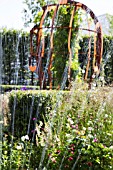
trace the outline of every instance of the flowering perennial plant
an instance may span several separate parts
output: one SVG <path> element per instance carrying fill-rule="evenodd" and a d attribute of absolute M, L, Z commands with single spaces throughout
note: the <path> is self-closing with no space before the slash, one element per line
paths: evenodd
<path fill-rule="evenodd" d="M 32 121 L 36 122 L 35 133 L 35 138 L 34 143 L 30 135 L 25 135 L 20 138 L 15 137 L 13 141 L 13 145 L 11 144 L 11 140 L 7 140 L 9 136 L 6 136 L 3 142 L 2 167 L 3 170 L 8 170 L 10 164 L 12 169 L 26 169 L 35 170 L 36 168 L 40 170 L 72 170 L 76 169 L 81 170 L 113 170 L 113 101 L 113 89 L 104 87 L 98 87 L 95 91 L 92 89 L 88 91 L 85 85 L 77 82 L 73 82 L 71 91 L 58 103 L 56 102 L 51 106 L 46 106 L 51 108 L 48 114 L 45 115 L 44 121 L 37 121 L 37 117 L 32 117 Z M 12 159 L 10 159 L 10 154 L 12 154 Z"/>

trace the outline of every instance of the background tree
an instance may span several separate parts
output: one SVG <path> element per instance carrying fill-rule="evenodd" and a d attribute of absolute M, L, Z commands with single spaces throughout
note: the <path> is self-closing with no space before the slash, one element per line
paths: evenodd
<path fill-rule="evenodd" d="M 24 10 L 23 8 L 24 18 L 23 16 L 25 26 L 29 26 L 31 24 L 39 24 L 40 19 L 42 14 L 42 8 L 43 6 L 51 3 L 51 4 L 56 3 L 57 3 L 57 0 L 25 0 L 23 1 L 24 5 Z"/>
<path fill-rule="evenodd" d="M 113 35 L 113 16 L 108 14 L 107 13 L 107 17 L 109 24 L 109 33 L 112 37 Z"/>

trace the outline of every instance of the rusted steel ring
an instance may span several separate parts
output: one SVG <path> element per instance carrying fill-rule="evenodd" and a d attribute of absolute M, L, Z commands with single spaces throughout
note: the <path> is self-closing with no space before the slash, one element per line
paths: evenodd
<path fill-rule="evenodd" d="M 43 7 L 43 14 L 41 18 L 39 26 L 37 26 L 37 25 L 32 28 L 30 32 L 30 53 L 31 55 L 29 59 L 29 69 L 33 72 L 35 71 L 37 66 L 32 65 L 32 58 L 35 57 L 37 64 L 41 59 L 41 61 L 38 68 L 38 72 L 40 79 L 40 84 L 42 84 L 43 76 L 42 58 L 44 57 L 44 48 L 45 48 L 44 44 L 43 35 L 43 31 L 44 27 L 43 26 L 45 17 L 48 15 L 46 14 L 52 10 L 54 11 L 54 14 L 52 18 L 52 24 L 50 27 L 46 27 L 46 28 L 50 28 L 50 62 L 48 68 L 49 81 L 49 85 L 52 87 L 52 79 L 51 70 L 53 57 L 54 47 L 53 41 L 54 35 L 53 36 L 54 32 L 53 29 L 57 28 L 60 29 L 67 28 L 69 29 L 68 36 L 68 45 L 69 61 L 70 63 L 68 75 L 71 76 L 71 64 L 72 60 L 71 45 L 71 37 L 72 29 L 76 29 L 77 28 L 72 28 L 72 24 L 74 15 L 77 9 L 81 8 L 82 9 L 86 11 L 86 13 L 90 15 L 90 16 L 93 20 L 96 28 L 94 29 L 96 30 L 87 29 L 83 28 L 79 28 L 79 29 L 88 31 L 93 32 L 94 32 L 95 36 L 94 41 L 94 46 L 93 69 L 95 73 L 95 68 L 99 70 L 100 70 L 100 65 L 102 57 L 103 45 L 102 29 L 100 24 L 97 18 L 91 9 L 90 9 L 85 5 L 81 3 L 73 1 L 74 0 L 59 0 L 58 4 L 54 4 L 48 5 Z M 58 12 L 60 6 L 65 5 L 70 5 L 74 6 L 74 9 L 71 16 L 69 26 L 62 26 L 60 27 L 54 26 L 55 22 L 55 18 Z M 36 50 L 34 53 L 33 42 L 33 38 L 34 34 L 36 37 Z M 89 63 L 86 69 L 86 74 L 85 79 L 87 79 L 89 68 Z M 89 56 L 88 62 L 89 60 L 90 62 L 90 56 L 92 55 L 90 51 L 89 49 Z M 89 48 L 90 49 L 91 46 L 89 42 Z"/>

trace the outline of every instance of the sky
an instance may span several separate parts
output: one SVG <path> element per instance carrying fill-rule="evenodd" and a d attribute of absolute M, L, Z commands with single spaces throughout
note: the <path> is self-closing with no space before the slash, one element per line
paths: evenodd
<path fill-rule="evenodd" d="M 23 11 L 24 6 L 23 4 L 23 0 L 0 0 L 0 28 L 3 27 L 18 29 L 24 29 L 24 23 L 22 19 L 23 15 L 22 11 Z M 106 13 L 111 14 L 113 15 L 113 0 L 77 0 L 77 1 L 82 3 L 88 6 L 95 14 L 97 16 L 101 15 Z"/>
<path fill-rule="evenodd" d="M 23 12 L 23 8 L 24 6 L 22 2 L 24 1 L 22 0 L 0 0 L 0 28 L 2 27 L 13 28 L 20 29 L 24 27 L 24 24 L 22 19 L 23 15 L 22 10 Z"/>

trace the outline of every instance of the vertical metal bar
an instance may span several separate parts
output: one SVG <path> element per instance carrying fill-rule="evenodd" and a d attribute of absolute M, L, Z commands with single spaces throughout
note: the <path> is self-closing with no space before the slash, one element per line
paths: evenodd
<path fill-rule="evenodd" d="M 93 64 L 93 71 L 95 68 L 96 62 L 97 50 L 97 43 L 96 45 L 97 41 L 97 32 L 96 32 L 94 34 L 94 51 Z M 95 27 L 95 32 L 96 30 L 96 29 Z"/>
<path fill-rule="evenodd" d="M 98 46 L 97 51 L 97 61 L 99 67 L 102 59 L 103 45 L 102 31 L 102 28 L 99 22 L 96 24 L 97 38 L 98 36 L 97 44 L 97 48 Z"/>
<path fill-rule="evenodd" d="M 32 38 L 33 34 L 31 29 L 30 34 L 30 55 L 32 55 L 33 51 Z"/>
<path fill-rule="evenodd" d="M 43 35 L 42 42 L 42 48 L 41 53 L 41 57 L 44 57 L 45 45 L 45 39 Z"/>
<path fill-rule="evenodd" d="M 94 72 L 96 72 L 100 70 L 100 64 L 102 59 L 103 47 L 103 39 L 102 32 L 102 28 L 99 22 L 98 21 L 95 28 L 97 33 L 95 34 L 94 41 L 94 59 L 93 66 Z M 97 66 L 98 70 L 94 68 L 96 68 Z"/>
<path fill-rule="evenodd" d="M 52 76 L 51 71 L 53 56 L 53 29 L 54 21 L 57 14 L 58 9 L 60 5 L 68 5 L 69 3 L 73 5 L 74 7 L 74 11 L 73 9 L 72 14 L 70 20 L 69 26 L 68 43 L 69 61 L 69 65 L 68 76 L 70 80 L 71 72 L 72 52 L 71 51 L 71 40 L 72 28 L 72 24 L 75 12 L 78 8 L 81 8 L 87 12 L 87 14 L 89 14 L 94 21 L 95 26 L 96 24 L 96 29 L 97 33 L 95 34 L 94 43 L 94 54 L 93 67 L 97 65 L 99 69 L 102 57 L 103 45 L 102 29 L 100 24 L 99 23 L 97 18 L 93 12 L 85 5 L 81 3 L 70 0 L 59 0 L 58 4 L 56 6 L 55 4 L 46 6 L 43 9 L 43 13 L 42 18 L 41 18 L 39 27 L 37 27 L 38 33 L 36 34 L 37 38 L 37 46 L 36 50 L 37 52 L 35 58 L 36 56 L 37 65 L 40 60 L 39 67 L 39 80 L 41 85 L 42 83 L 43 76 L 42 69 L 41 59 L 44 55 L 44 41 L 42 42 L 41 41 L 41 39 L 43 35 L 43 28 L 42 26 L 44 22 L 45 16 L 46 18 L 47 13 L 53 9 L 54 10 L 54 14 L 52 18 L 51 32 L 50 35 L 50 57 L 48 69 L 49 81 L 50 88 L 52 88 Z M 89 40 L 88 62 L 86 70 L 85 79 L 87 79 L 90 62 L 90 58 L 91 48 L 90 44 L 91 42 Z M 33 31 L 32 33 L 31 31 L 31 38 L 30 43 L 31 41 L 30 48 L 30 53 L 33 53 L 32 38 Z M 40 51 L 41 42 L 42 43 L 42 44 L 42 48 Z"/>
<path fill-rule="evenodd" d="M 89 32 L 89 38 L 88 51 L 88 62 L 86 68 L 85 76 L 84 79 L 87 80 L 89 68 L 90 66 L 90 62 L 91 48 L 91 43 L 90 30 Z M 90 25 L 88 21 L 88 17 L 87 19 L 88 25 L 88 29 L 90 29 Z"/>
<path fill-rule="evenodd" d="M 39 54 L 40 44 L 42 33 L 42 26 L 44 22 L 44 20 L 46 16 L 48 11 L 48 7 L 45 8 L 47 9 L 44 9 L 43 13 L 40 23 L 38 30 L 39 29 L 37 36 L 37 55 L 40 55 Z M 39 57 L 40 56 L 38 56 L 38 57 Z"/>
<path fill-rule="evenodd" d="M 44 22 L 44 20 L 47 14 L 48 10 L 48 6 L 44 9 L 42 17 L 40 22 L 39 29 L 37 36 L 37 56 L 36 60 L 37 62 L 37 66 L 39 64 L 38 71 L 39 77 L 39 81 L 40 87 L 41 89 L 43 76 L 42 69 L 42 62 L 41 55 L 40 51 L 41 39 L 43 33 L 42 32 L 42 26 Z"/>
<path fill-rule="evenodd" d="M 69 28 L 68 41 L 68 45 L 69 59 L 69 65 L 68 76 L 68 80 L 70 84 L 71 79 L 70 81 L 71 77 L 71 69 L 72 57 L 71 44 L 71 38 L 72 30 L 72 26 L 74 15 L 76 10 L 76 6 L 75 6 L 72 12 L 71 18 L 70 19 Z"/>
<path fill-rule="evenodd" d="M 53 58 L 53 29 L 55 17 L 56 17 L 59 6 L 59 4 L 58 4 L 55 9 L 54 12 L 54 14 L 52 18 L 52 24 L 51 29 L 50 42 L 50 62 L 48 70 L 49 74 L 49 81 L 50 89 L 52 89 L 52 75 L 51 71 Z"/>

